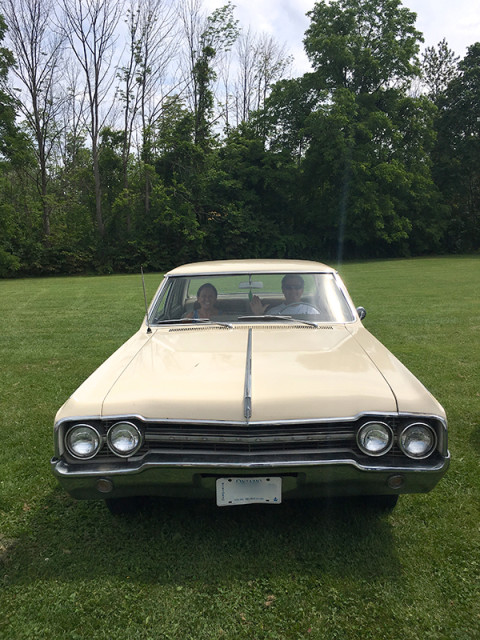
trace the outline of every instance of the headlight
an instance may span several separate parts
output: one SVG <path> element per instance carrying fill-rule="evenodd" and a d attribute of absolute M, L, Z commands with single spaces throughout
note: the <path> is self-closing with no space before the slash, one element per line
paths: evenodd
<path fill-rule="evenodd" d="M 128 457 L 134 454 L 142 445 L 142 435 L 139 429 L 133 424 L 129 422 L 118 422 L 109 429 L 107 436 L 107 442 L 112 452 L 121 457 Z"/>
<path fill-rule="evenodd" d="M 388 452 L 392 446 L 393 442 L 393 433 L 391 428 L 386 424 L 382 422 L 370 422 L 363 425 L 359 430 L 357 434 L 357 443 L 361 451 L 366 454 L 372 456 L 380 456 Z"/>
<path fill-rule="evenodd" d="M 414 423 L 405 428 L 400 435 L 399 442 L 400 447 L 404 454 L 411 458 L 418 459 L 422 459 L 427 457 L 432 453 L 436 446 L 437 442 L 437 438 L 435 433 L 431 427 L 423 423 Z"/>
<path fill-rule="evenodd" d="M 99 451 L 101 444 L 101 437 L 98 431 L 92 426 L 84 424 L 79 424 L 70 428 L 66 435 L 65 443 L 68 451 L 72 456 L 81 459 L 89 459 L 94 457 Z"/>

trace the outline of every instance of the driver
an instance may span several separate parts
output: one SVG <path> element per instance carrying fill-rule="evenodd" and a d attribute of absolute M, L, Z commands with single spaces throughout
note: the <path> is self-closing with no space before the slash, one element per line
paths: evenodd
<path fill-rule="evenodd" d="M 300 275 L 292 274 L 286 274 L 282 280 L 282 291 L 286 301 L 269 309 L 267 304 L 263 304 L 259 297 L 255 295 L 253 296 L 250 304 L 252 312 L 256 315 L 263 315 L 268 308 L 268 314 L 277 315 L 288 314 L 286 315 L 317 314 L 318 312 L 314 307 L 301 301 L 304 289 L 304 280 Z"/>

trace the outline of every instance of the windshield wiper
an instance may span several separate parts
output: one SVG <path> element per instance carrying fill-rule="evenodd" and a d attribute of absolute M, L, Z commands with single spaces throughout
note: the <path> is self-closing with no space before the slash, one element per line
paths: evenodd
<path fill-rule="evenodd" d="M 174 319 L 170 319 L 160 320 L 154 319 L 153 322 L 154 325 L 168 324 L 183 323 L 187 323 L 191 322 L 191 319 L 187 318 L 178 318 Z"/>
<path fill-rule="evenodd" d="M 230 328 L 234 328 L 232 324 L 228 322 L 214 320 L 207 318 L 194 318 L 196 319 L 191 319 L 191 321 L 204 324 L 213 324 L 219 326 Z"/>
<path fill-rule="evenodd" d="M 310 326 L 318 327 L 318 323 L 311 321 L 300 319 L 295 318 L 291 316 L 267 314 L 268 315 L 255 315 L 239 316 L 237 320 L 245 320 L 249 321 L 256 320 L 286 320 L 291 322 L 304 324 Z"/>
<path fill-rule="evenodd" d="M 229 328 L 233 328 L 232 324 L 225 322 L 218 321 L 212 320 L 208 318 L 177 318 L 175 319 L 156 320 L 152 323 L 155 325 L 174 324 L 190 324 L 194 323 L 203 324 L 212 324 L 220 326 Z"/>

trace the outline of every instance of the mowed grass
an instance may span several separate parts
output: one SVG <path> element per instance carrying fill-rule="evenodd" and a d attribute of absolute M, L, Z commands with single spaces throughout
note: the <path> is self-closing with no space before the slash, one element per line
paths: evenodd
<path fill-rule="evenodd" d="M 480 637 L 480 258 L 423 259 L 345 264 L 340 269 L 356 304 L 367 307 L 366 327 L 385 343 L 425 384 L 445 406 L 449 420 L 452 463 L 448 474 L 431 494 L 402 496 L 394 512 L 383 516 L 348 500 L 288 503 L 279 506 L 218 509 L 209 503 L 154 502 L 139 515 L 122 519 L 111 516 L 101 502 L 76 502 L 62 492 L 50 472 L 53 418 L 58 407 L 91 371 L 138 328 L 144 314 L 140 276 L 122 276 L 1 281 L 0 385 L 0 638 L 9 639 L 270 639 L 473 640 Z M 150 273 L 146 279 L 150 298 L 161 278 Z"/>

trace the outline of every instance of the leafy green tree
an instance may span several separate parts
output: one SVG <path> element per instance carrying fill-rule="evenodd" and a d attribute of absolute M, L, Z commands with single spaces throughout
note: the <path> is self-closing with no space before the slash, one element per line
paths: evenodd
<path fill-rule="evenodd" d="M 342 259 L 345 252 L 351 255 L 387 255 L 404 254 L 412 250 L 426 250 L 428 236 L 437 238 L 441 231 L 431 229 L 432 210 L 439 199 L 430 172 L 431 129 L 433 113 L 427 100 L 408 98 L 406 90 L 419 69 L 417 56 L 421 34 L 414 28 L 415 14 L 402 6 L 399 0 L 339 0 L 331 3 L 318 2 L 310 13 L 311 23 L 305 38 L 305 47 L 314 68 L 299 84 L 285 83 L 281 87 L 286 96 L 296 91 L 296 99 L 288 106 L 283 102 L 281 110 L 293 125 L 288 136 L 305 149 L 301 164 L 301 193 L 305 214 L 305 227 L 313 251 Z M 411 236 L 421 232 L 422 238 L 412 244 Z"/>
<path fill-rule="evenodd" d="M 14 104 L 7 90 L 7 81 L 9 71 L 15 62 L 13 54 L 10 50 L 2 46 L 0 49 L 0 160 L 10 159 L 12 154 L 11 139 L 16 136 L 18 132 L 15 123 L 16 116 Z M 6 26 L 4 18 L 0 14 L 0 44 L 2 44 L 6 33 Z"/>
<path fill-rule="evenodd" d="M 79 273 L 96 269 L 101 270 L 101 266 L 98 261 L 98 233 L 92 213 L 95 209 L 95 195 L 91 151 L 82 135 L 71 132 L 66 137 L 63 157 L 52 186 L 54 198 L 54 221 L 48 245 L 44 249 L 44 269 L 59 273 Z"/>
<path fill-rule="evenodd" d="M 298 207 L 297 174 L 293 160 L 288 152 L 267 150 L 256 126 L 244 124 L 230 132 L 218 154 L 218 159 L 211 174 L 209 188 L 210 216 L 206 244 L 211 254 L 226 257 L 241 256 L 294 257 L 302 254 L 303 235 Z"/>
<path fill-rule="evenodd" d="M 145 221 L 149 238 L 155 237 L 157 245 L 161 249 L 158 259 L 164 266 L 171 266 L 180 260 L 174 256 L 182 256 L 187 260 L 204 258 L 203 247 L 204 233 L 200 227 L 205 219 L 205 185 L 208 179 L 211 154 L 208 149 L 194 143 L 195 118 L 178 97 L 173 97 L 165 101 L 164 108 L 155 128 L 152 132 L 152 190 L 150 211 Z"/>
<path fill-rule="evenodd" d="M 178 0 L 182 18 L 174 24 L 171 4 L 163 10 L 158 0 L 131 0 L 129 18 L 130 52 L 116 76 L 110 63 L 121 6 L 110 1 L 63 0 L 59 5 L 66 13 L 66 38 L 84 73 L 69 79 L 68 100 L 52 105 L 63 141 L 51 156 L 49 190 L 43 202 L 31 177 L 39 167 L 34 138 L 17 131 L 15 107 L 6 92 L 7 75 L 13 61 L 10 51 L 0 48 L 0 277 L 17 273 L 105 272 L 138 270 L 139 263 L 160 271 L 184 261 L 234 257 L 301 257 L 341 259 L 345 256 L 394 256 L 445 250 L 457 251 L 479 249 L 480 159 L 480 43 L 473 46 L 452 77 L 454 60 L 445 43 L 423 54 L 423 77 L 430 93 L 413 98 L 408 84 L 419 74 L 418 52 L 421 35 L 415 28 L 415 15 L 398 0 L 321 0 L 312 9 L 304 43 L 314 69 L 302 77 L 271 83 L 282 75 L 288 60 L 270 39 L 257 40 L 253 57 L 244 39 L 244 81 L 239 95 L 237 129 L 228 125 L 223 138 L 218 131 L 217 77 L 239 32 L 230 2 L 206 17 L 201 13 L 201 0 Z M 188 65 L 183 67 L 184 85 L 162 90 L 163 63 L 175 56 L 174 32 L 180 25 L 188 36 Z M 122 119 L 107 127 L 105 117 L 111 114 L 114 78 L 123 83 L 115 94 Z M 45 230 L 42 203 L 48 207 L 51 224 L 48 243 L 42 242 Z M 14 6 L 18 2 L 39 8 L 38 0 L 8 0 Z M 6 26 L 0 17 L 0 45 Z"/>
<path fill-rule="evenodd" d="M 449 84 L 446 90 L 439 99 L 438 140 L 435 152 L 435 177 L 438 185 L 451 208 L 451 217 L 449 231 L 449 249 L 456 251 L 478 250 L 480 246 L 480 42 L 470 46 L 465 57 L 458 65 L 459 73 Z"/>
<path fill-rule="evenodd" d="M 38 213 L 32 200 L 26 175 L 26 169 L 34 166 L 32 150 L 27 136 L 22 133 L 17 126 L 15 104 L 11 97 L 7 86 L 8 74 L 14 63 L 13 53 L 6 47 L 0 46 L 0 278 L 5 277 L 25 268 L 27 262 L 34 262 L 38 251 Z M 0 45 L 2 44 L 6 33 L 6 23 L 0 14 Z"/>
<path fill-rule="evenodd" d="M 389 87 L 408 84 L 410 80 L 418 71 L 418 63 L 417 56 L 422 35 L 414 27 L 416 15 L 407 8 L 403 7 L 400 0 L 336 0 L 332 2 L 321 1 L 316 3 L 312 11 L 308 13 L 311 22 L 304 39 L 305 49 L 316 72 L 318 84 L 332 90 L 343 88 L 351 90 L 355 93 L 370 92 Z"/>
<path fill-rule="evenodd" d="M 289 153 L 299 167 L 309 145 L 311 138 L 307 121 L 310 114 L 322 110 L 327 102 L 328 92 L 318 87 L 315 74 L 307 73 L 303 77 L 279 81 L 275 84 L 263 110 L 252 115 L 250 121 L 259 132 L 264 131 L 268 132 L 270 148 L 275 151 L 281 151 Z"/>

